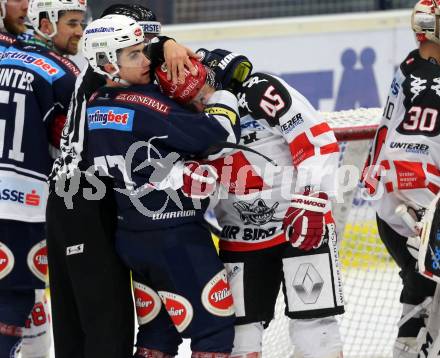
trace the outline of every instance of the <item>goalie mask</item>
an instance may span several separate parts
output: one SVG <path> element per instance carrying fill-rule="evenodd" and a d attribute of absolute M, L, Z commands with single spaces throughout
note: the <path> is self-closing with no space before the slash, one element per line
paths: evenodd
<path fill-rule="evenodd" d="M 412 29 L 416 35 L 417 40 L 421 43 L 428 40 L 440 44 L 440 10 L 438 0 L 419 0 L 415 6 L 413 10 L 411 22 L 412 26 Z"/>

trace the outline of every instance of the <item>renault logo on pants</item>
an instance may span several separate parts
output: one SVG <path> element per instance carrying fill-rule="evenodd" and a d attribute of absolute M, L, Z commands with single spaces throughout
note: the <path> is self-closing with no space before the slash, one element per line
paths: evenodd
<path fill-rule="evenodd" d="M 295 291 L 301 300 L 306 304 L 314 304 L 320 296 L 324 282 L 324 281 L 315 268 L 311 263 L 302 263 L 299 267 L 296 273 L 292 284 Z"/>

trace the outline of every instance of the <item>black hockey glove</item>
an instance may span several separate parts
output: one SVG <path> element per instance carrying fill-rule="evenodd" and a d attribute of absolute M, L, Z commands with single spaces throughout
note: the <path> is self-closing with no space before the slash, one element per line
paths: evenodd
<path fill-rule="evenodd" d="M 253 67 L 251 63 L 246 56 L 234 53 L 221 49 L 217 49 L 210 51 L 203 48 L 197 50 L 197 53 L 202 55 L 202 63 L 212 69 L 215 74 L 216 81 L 222 88 L 230 91 L 236 94 L 242 83 L 248 78 L 252 71 Z"/>
<path fill-rule="evenodd" d="M 154 72 L 156 67 L 160 65 L 165 61 L 164 54 L 164 45 L 166 41 L 175 39 L 165 36 L 157 36 L 151 40 L 148 44 L 145 49 L 145 56 L 149 58 L 151 62 L 150 67 L 151 78 L 154 78 Z"/>

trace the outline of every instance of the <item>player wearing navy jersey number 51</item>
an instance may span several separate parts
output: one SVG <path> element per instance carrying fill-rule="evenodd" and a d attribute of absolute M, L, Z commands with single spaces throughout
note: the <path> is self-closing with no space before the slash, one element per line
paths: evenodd
<path fill-rule="evenodd" d="M 273 317 L 276 298 L 282 283 L 286 302 L 286 314 L 290 319 L 290 331 L 296 357 L 336 358 L 342 354 L 342 344 L 335 315 L 343 313 L 343 301 L 334 222 L 332 218 L 330 200 L 335 194 L 335 183 L 331 177 L 338 166 L 338 145 L 331 129 L 304 97 L 278 77 L 264 73 L 248 75 L 252 66 L 246 57 L 218 49 L 213 51 L 201 50 L 204 62 L 213 65 L 217 81 L 225 88 L 231 88 L 238 98 L 241 121 L 241 147 L 231 155 L 210 162 L 217 170 L 220 183 L 219 201 L 214 210 L 222 231 L 220 235 L 220 257 L 225 264 L 232 291 L 236 316 L 234 348 L 232 356 L 238 358 L 261 357 L 263 331 Z M 214 92 L 214 87 L 206 85 L 191 98 L 184 100 L 201 111 Z M 309 293 L 303 285 L 305 276 L 312 280 L 316 288 Z M 173 86 L 162 84 L 165 94 L 173 95 Z"/>
<path fill-rule="evenodd" d="M 86 6 L 83 0 L 74 0 L 68 3 L 57 0 L 51 2 L 31 0 L 29 7 L 29 17 L 37 16 L 38 21 L 32 23 L 40 33 L 30 42 L 16 42 L 4 50 L 0 63 L 0 75 L 2 79 L 0 87 L 0 157 L 0 253 L 4 264 L 0 266 L 0 324 L 3 328 L 0 335 L 0 357 L 15 357 L 22 345 L 22 355 L 26 357 L 42 357 L 48 354 L 50 343 L 49 319 L 43 296 L 47 271 L 47 260 L 44 224 L 48 187 L 46 181 L 53 162 L 52 151 L 59 146 L 59 140 L 76 78 L 80 70 L 63 55 L 73 53 L 77 47 L 74 40 L 82 35 L 82 27 Z M 37 301 L 34 307 L 35 296 Z"/>
<path fill-rule="evenodd" d="M 372 201 L 376 210 L 379 235 L 390 254 L 399 266 L 403 285 L 399 301 L 403 304 L 402 319 L 399 323 L 399 332 L 394 348 L 394 357 L 418 357 L 417 349 L 420 345 L 416 338 L 424 326 L 427 298 L 434 294 L 435 283 L 418 274 L 417 260 L 410 252 L 411 244 L 407 246 L 407 239 L 415 234 L 414 227 L 410 227 L 405 219 L 408 214 L 412 216 L 412 220 L 419 221 L 425 210 L 434 199 L 440 188 L 440 48 L 439 27 L 440 9 L 437 2 L 432 0 L 421 0 L 414 6 L 412 17 L 412 27 L 420 46 L 408 54 L 398 68 L 392 81 L 383 115 L 367 160 L 364 182 L 376 200 Z M 405 211 L 398 210 L 403 207 L 407 207 Z"/>
<path fill-rule="evenodd" d="M 220 91 L 215 94 L 206 113 L 200 114 L 189 111 L 162 94 L 150 78 L 150 60 L 145 56 L 142 29 L 136 22 L 120 15 L 111 15 L 92 22 L 85 30 L 84 53 L 94 71 L 107 76 L 107 85 L 92 95 L 87 107 L 88 141 L 87 158 L 99 173 L 109 175 L 116 190 L 118 225 L 116 232 L 116 248 L 123 261 L 132 269 L 135 285 L 154 306 L 139 311 L 143 314 L 137 341 L 136 357 L 175 356 L 182 337 L 192 338 L 193 358 L 227 358 L 232 349 L 234 332 L 233 327 L 234 319 L 231 296 L 224 268 L 216 253 L 208 229 L 203 226 L 203 213 L 207 203 L 193 200 L 184 195 L 178 185 L 166 191 L 159 190 L 176 160 L 185 158 L 218 156 L 229 151 L 218 149 L 225 142 L 237 143 L 239 135 L 239 126 L 236 97 L 230 92 Z M 208 74 L 203 65 L 193 60 L 197 75 L 193 77 L 187 74 L 184 94 L 188 95 L 205 81 Z"/>

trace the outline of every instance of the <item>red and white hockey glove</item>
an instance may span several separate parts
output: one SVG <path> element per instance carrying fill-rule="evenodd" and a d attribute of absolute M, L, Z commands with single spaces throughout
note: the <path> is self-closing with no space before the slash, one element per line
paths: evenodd
<path fill-rule="evenodd" d="M 218 177 L 216 169 L 212 166 L 207 164 L 200 164 L 194 161 L 189 162 L 185 162 L 184 166 L 182 191 L 185 196 L 192 198 L 199 199 L 203 199 L 209 197 L 215 190 L 216 186 L 216 182 Z"/>
<path fill-rule="evenodd" d="M 302 195 L 294 195 L 292 200 L 291 205 L 287 211 L 283 221 L 283 227 L 287 241 L 290 241 L 293 247 L 297 247 L 303 250 L 307 251 L 313 248 L 317 248 L 322 244 L 325 234 L 325 214 L 329 209 L 328 194 L 321 192 L 310 194 L 307 192 Z"/>

